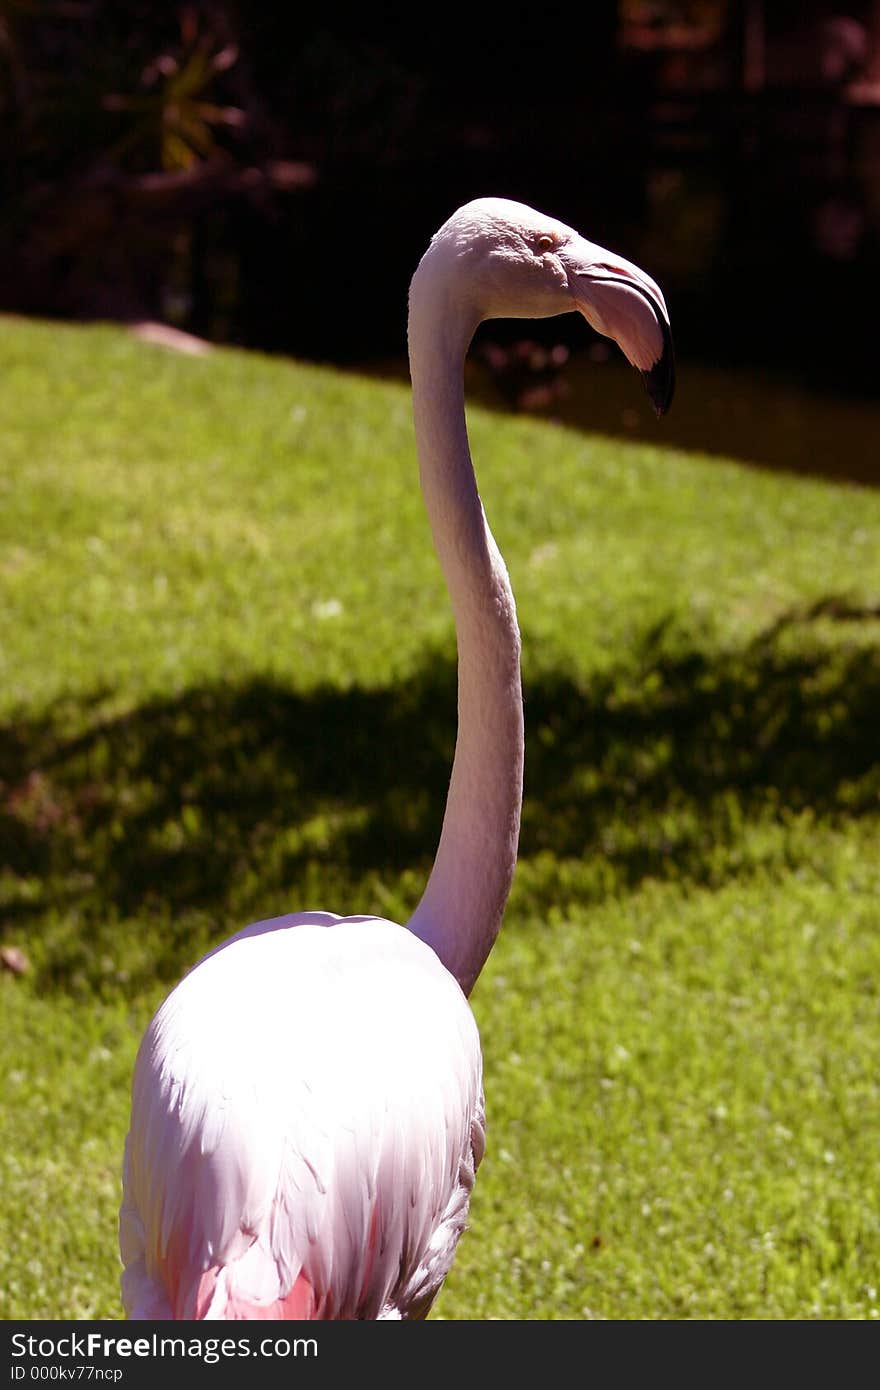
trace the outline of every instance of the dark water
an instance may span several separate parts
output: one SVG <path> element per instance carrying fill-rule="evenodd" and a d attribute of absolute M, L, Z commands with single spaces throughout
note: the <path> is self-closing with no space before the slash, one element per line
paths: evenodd
<path fill-rule="evenodd" d="M 561 397 L 540 410 L 572 425 L 605 433 L 721 455 L 769 468 L 876 486 L 880 484 L 880 400 L 843 397 L 820 391 L 768 371 L 726 368 L 684 363 L 678 365 L 676 397 L 668 414 L 658 422 L 634 372 L 616 363 L 591 363 L 585 354 L 576 358 L 560 379 Z"/>
<path fill-rule="evenodd" d="M 468 400 L 494 408 L 556 421 L 572 427 L 632 440 L 705 452 L 770 469 L 880 487 L 880 398 L 841 395 L 771 370 L 678 362 L 676 395 L 668 415 L 658 421 L 636 373 L 612 350 L 597 342 L 570 351 L 562 363 L 554 363 L 546 345 L 521 340 L 495 344 L 490 333 L 476 342 L 467 365 Z M 400 360 L 366 368 L 369 373 L 406 380 L 406 365 Z"/>

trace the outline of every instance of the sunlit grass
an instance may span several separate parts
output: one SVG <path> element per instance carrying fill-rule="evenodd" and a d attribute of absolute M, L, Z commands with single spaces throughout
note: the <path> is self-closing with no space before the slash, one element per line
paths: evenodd
<path fill-rule="evenodd" d="M 649 444 L 631 445 L 474 410 L 470 427 L 484 501 L 514 579 L 523 634 L 528 752 L 522 852 L 505 928 L 472 999 L 484 1041 L 490 1138 L 467 1233 L 434 1317 L 869 1317 L 877 1310 L 880 981 L 880 724 L 880 497 L 869 491 L 795 480 Z M 183 359 L 117 332 L 5 321 L 0 404 L 0 941 L 25 951 L 31 969 L 1 977 L 3 1101 L 0 1117 L 0 1317 L 119 1317 L 115 1220 L 131 1061 L 151 1008 L 200 952 L 246 920 L 304 906 L 405 917 L 417 900 L 435 848 L 454 736 L 454 634 L 418 493 L 407 389 L 236 352 Z"/>

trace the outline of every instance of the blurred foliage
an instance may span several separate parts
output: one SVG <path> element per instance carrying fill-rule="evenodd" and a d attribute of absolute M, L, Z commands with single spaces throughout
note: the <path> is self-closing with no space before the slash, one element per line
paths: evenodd
<path fill-rule="evenodd" d="M 102 100 L 106 110 L 130 115 L 133 124 L 108 152 L 113 163 L 143 160 L 150 167 L 160 164 L 163 169 L 188 168 L 198 161 L 216 156 L 220 149 L 218 131 L 241 129 L 246 119 L 240 108 L 204 99 L 215 79 L 234 65 L 239 52 L 231 43 L 215 51 L 215 36 L 200 29 L 193 13 L 188 11 L 182 18 L 180 53 L 164 52 L 144 69 L 139 82 L 144 92 L 130 96 L 110 92 Z"/>
<path fill-rule="evenodd" d="M 20 182 L 73 177 L 106 165 L 135 172 L 189 167 L 196 159 L 212 157 L 230 148 L 229 133 L 243 130 L 245 115 L 222 82 L 239 57 L 227 14 L 221 6 L 193 3 L 171 10 L 132 0 L 123 5 L 96 0 L 0 0 L 0 95 L 7 138 L 4 152 L 5 178 L 14 170 Z"/>
<path fill-rule="evenodd" d="M 432 230 L 465 200 L 492 192 L 541 207 L 639 262 L 663 284 L 685 353 L 716 362 L 796 367 L 809 383 L 872 394 L 874 322 L 868 309 L 880 266 L 880 106 L 867 61 L 878 45 L 866 0 L 836 29 L 822 0 L 799 6 L 744 5 L 722 0 L 602 0 L 589 8 L 589 42 L 566 42 L 556 24 L 473 12 L 465 29 L 448 18 L 426 31 L 411 7 L 384 5 L 380 14 L 245 5 L 241 0 L 0 0 L 0 307 L 17 312 L 81 318 L 163 319 L 200 336 L 349 365 L 404 353 L 400 314 L 410 270 Z M 316 246 L 334 274 L 307 275 Z M 753 25 L 764 57 L 747 71 Z M 773 332 L 757 333 L 770 305 Z"/>
<path fill-rule="evenodd" d="M 99 0 L 0 0 L 0 250 L 0 303 L 29 313 L 108 314 L 115 317 L 163 316 L 164 300 L 181 256 L 188 256 L 200 208 L 220 197 L 250 161 L 262 135 L 248 114 L 254 101 L 227 6 L 200 2 L 161 8 L 136 0 L 120 4 Z"/>

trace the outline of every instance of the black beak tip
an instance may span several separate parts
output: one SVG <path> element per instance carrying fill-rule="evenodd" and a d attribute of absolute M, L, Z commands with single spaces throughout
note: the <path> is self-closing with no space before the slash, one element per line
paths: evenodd
<path fill-rule="evenodd" d="M 648 394 L 654 406 L 658 418 L 662 417 L 669 409 L 673 399 L 675 388 L 675 362 L 671 336 L 666 332 L 662 355 L 650 369 L 641 373 Z"/>

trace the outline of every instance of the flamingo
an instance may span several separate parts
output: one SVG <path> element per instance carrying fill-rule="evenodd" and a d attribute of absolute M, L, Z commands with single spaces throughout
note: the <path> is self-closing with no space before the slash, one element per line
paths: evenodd
<path fill-rule="evenodd" d="M 473 332 L 485 317 L 545 317 L 578 309 L 598 332 L 614 339 L 641 374 L 659 415 L 670 405 L 675 380 L 669 320 L 661 290 L 641 269 L 527 205 L 488 197 L 461 206 L 434 235 L 411 280 L 408 331 L 415 433 L 424 501 L 454 614 L 458 649 L 458 730 L 447 803 L 435 861 L 421 900 L 404 926 L 378 916 L 306 911 L 252 923 L 205 956 L 170 993 L 147 1028 L 135 1063 L 119 1225 L 123 1303 L 131 1319 L 364 1319 L 425 1317 L 452 1264 L 486 1141 L 480 1042 L 468 997 L 499 932 L 517 857 L 524 752 L 519 633 L 511 582 L 483 511 L 469 452 L 464 406 L 463 364 Z"/>

